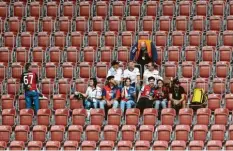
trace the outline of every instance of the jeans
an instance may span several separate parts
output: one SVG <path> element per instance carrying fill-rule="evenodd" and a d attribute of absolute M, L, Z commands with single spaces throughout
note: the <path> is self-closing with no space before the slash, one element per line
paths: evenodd
<path fill-rule="evenodd" d="M 120 107 L 123 113 L 125 109 L 125 105 L 127 110 L 128 109 L 132 108 L 135 104 L 136 103 L 132 100 L 127 100 L 129 101 L 121 101 L 120 103 Z"/>
<path fill-rule="evenodd" d="M 100 102 L 99 100 L 99 105 L 101 109 L 105 109 L 106 101 L 105 100 L 101 100 Z M 113 107 L 111 108 L 118 108 L 118 106 L 119 104 L 117 100 L 116 99 L 113 103 Z"/>
<path fill-rule="evenodd" d="M 38 92 L 34 90 L 35 91 L 26 91 L 25 94 L 26 107 L 27 109 L 31 109 L 32 107 L 33 102 L 35 106 L 35 114 L 36 116 L 38 109 L 39 111 L 40 106 L 39 99 L 39 94 Z"/>
<path fill-rule="evenodd" d="M 167 99 L 163 99 L 162 101 L 158 100 L 155 101 L 155 109 L 159 110 L 160 106 L 161 103 L 163 109 L 166 108 L 167 103 Z"/>
<path fill-rule="evenodd" d="M 93 99 L 93 101 L 88 100 L 90 99 L 86 99 L 85 102 L 85 109 L 89 109 L 93 106 L 96 110 L 97 106 L 98 108 L 99 100 L 95 99 Z"/>

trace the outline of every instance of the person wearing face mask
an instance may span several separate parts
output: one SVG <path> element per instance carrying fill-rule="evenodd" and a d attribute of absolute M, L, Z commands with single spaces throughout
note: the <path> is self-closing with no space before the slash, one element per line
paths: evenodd
<path fill-rule="evenodd" d="M 136 87 L 140 86 L 140 74 L 139 69 L 135 67 L 135 65 L 134 61 L 130 61 L 128 64 L 128 68 L 124 70 L 123 74 L 123 78 L 126 79 L 126 78 L 130 78 L 131 82 L 131 86 Z"/>
<path fill-rule="evenodd" d="M 150 77 L 154 77 L 155 79 L 155 84 L 157 84 L 157 80 L 163 80 L 163 78 L 159 75 L 159 71 L 156 69 L 156 65 L 152 62 L 149 62 L 147 65 L 147 69 L 144 71 L 143 76 L 143 83 L 145 84 L 149 84 L 148 79 Z"/>
<path fill-rule="evenodd" d="M 141 65 L 141 70 L 143 74 L 144 70 L 144 66 L 150 62 L 151 62 L 151 61 L 155 63 L 157 60 L 157 51 L 155 45 L 151 42 L 153 41 L 147 40 L 138 40 L 138 42 L 132 46 L 130 53 L 130 60 L 134 60 L 139 64 Z"/>
<path fill-rule="evenodd" d="M 154 101 L 155 97 L 155 88 L 156 90 L 155 83 L 155 79 L 154 77 L 150 77 L 148 78 L 149 84 L 144 86 L 143 86 L 138 96 L 137 104 L 137 108 L 139 108 L 141 113 L 142 114 L 145 108 L 152 108 L 153 106 Z"/>

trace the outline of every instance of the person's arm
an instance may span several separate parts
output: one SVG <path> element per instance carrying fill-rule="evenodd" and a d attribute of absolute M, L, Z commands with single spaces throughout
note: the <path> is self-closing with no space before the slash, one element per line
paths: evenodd
<path fill-rule="evenodd" d="M 107 77 L 111 76 L 111 70 L 110 72 L 111 69 L 111 68 L 108 70 Z"/>
<path fill-rule="evenodd" d="M 169 93 L 169 100 L 172 101 L 173 101 L 173 98 L 172 93 Z"/>
<path fill-rule="evenodd" d="M 137 48 L 138 43 L 136 42 L 132 47 L 130 51 L 130 61 L 134 60 L 136 54 Z"/>
<path fill-rule="evenodd" d="M 106 91 L 103 87 L 102 94 L 102 96 L 103 100 L 110 101 L 106 99 Z"/>
<path fill-rule="evenodd" d="M 119 88 L 116 92 L 116 95 L 114 99 L 111 100 L 119 100 L 121 95 L 120 93 L 120 89 Z"/>
<path fill-rule="evenodd" d="M 125 96 L 125 87 L 122 88 L 121 97 L 124 98 Z"/>
<path fill-rule="evenodd" d="M 151 42 L 152 58 L 153 62 L 156 62 L 158 57 L 156 48 L 153 42 Z"/>
<path fill-rule="evenodd" d="M 141 92 L 142 94 L 141 90 L 138 95 L 137 102 L 138 102 L 141 96 Z"/>

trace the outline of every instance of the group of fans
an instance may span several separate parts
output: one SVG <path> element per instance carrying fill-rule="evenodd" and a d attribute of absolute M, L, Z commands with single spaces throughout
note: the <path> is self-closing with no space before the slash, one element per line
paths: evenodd
<path fill-rule="evenodd" d="M 145 108 L 152 108 L 161 109 L 169 107 L 180 108 L 185 108 L 185 93 L 184 89 L 180 84 L 178 79 L 171 80 L 171 84 L 165 85 L 163 79 L 159 74 L 158 70 L 156 69 L 156 65 L 151 62 L 148 63 L 142 77 L 138 69 L 139 68 L 135 67 L 135 61 L 130 61 L 127 68 L 123 72 L 118 63 L 115 59 L 112 63 L 112 67 L 109 69 L 105 86 L 101 89 L 97 84 L 97 78 L 90 78 L 89 85 L 85 94 L 81 94 L 85 97 L 84 103 L 85 109 L 95 108 L 99 108 L 103 109 L 110 108 L 116 108 L 120 107 L 123 113 L 127 109 L 136 107 L 140 109 L 141 114 Z M 76 95 L 81 93 L 75 92 Z"/>
<path fill-rule="evenodd" d="M 165 85 L 163 78 L 159 74 L 159 72 L 155 63 L 157 60 L 157 52 L 155 47 L 153 43 L 149 40 L 139 40 L 131 49 L 130 56 L 130 60 L 127 67 L 124 71 L 120 67 L 119 62 L 115 60 L 111 62 L 111 67 L 108 72 L 106 79 L 106 83 L 103 89 L 97 86 L 97 78 L 90 78 L 88 87 L 85 94 L 78 92 L 74 92 L 75 96 L 81 95 L 83 99 L 85 109 L 96 108 L 106 109 L 109 108 L 116 108 L 120 107 L 123 112 L 127 109 L 135 107 L 139 108 L 142 113 L 145 108 L 155 108 L 157 109 L 170 107 L 179 108 L 183 107 L 184 109 L 186 104 L 185 99 L 185 93 L 184 88 L 180 84 L 178 79 L 171 80 L 169 85 Z M 39 96 L 40 94 L 36 86 L 38 81 L 37 79 L 37 75 L 31 71 L 30 63 L 27 63 L 25 67 L 25 71 L 22 75 L 21 82 L 24 86 L 25 92 L 26 107 L 31 109 L 33 104 L 35 109 L 35 115 L 39 107 Z M 135 62 L 140 66 L 140 70 L 135 66 Z"/>

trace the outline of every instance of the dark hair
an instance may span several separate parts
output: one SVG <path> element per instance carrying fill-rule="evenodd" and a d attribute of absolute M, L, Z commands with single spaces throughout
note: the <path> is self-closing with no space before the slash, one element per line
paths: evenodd
<path fill-rule="evenodd" d="M 25 68 L 26 71 L 28 71 L 28 70 L 31 65 L 31 63 L 26 63 Z"/>
<path fill-rule="evenodd" d="M 153 80 L 155 81 L 155 78 L 151 76 L 151 77 L 148 78 L 148 81 Z"/>
<path fill-rule="evenodd" d="M 90 80 L 93 80 L 94 86 L 95 88 L 97 85 L 97 79 L 95 78 L 90 78 Z"/>
<path fill-rule="evenodd" d="M 154 68 L 157 68 L 157 66 L 154 62 L 150 62 L 147 64 L 150 64 L 151 63 Z"/>
<path fill-rule="evenodd" d="M 160 79 L 158 79 L 156 83 L 158 84 L 160 81 L 164 84 L 164 81 Z"/>
<path fill-rule="evenodd" d="M 125 81 L 130 80 L 131 83 L 131 80 L 128 76 L 127 79 L 126 77 L 124 81 L 127 82 Z"/>

